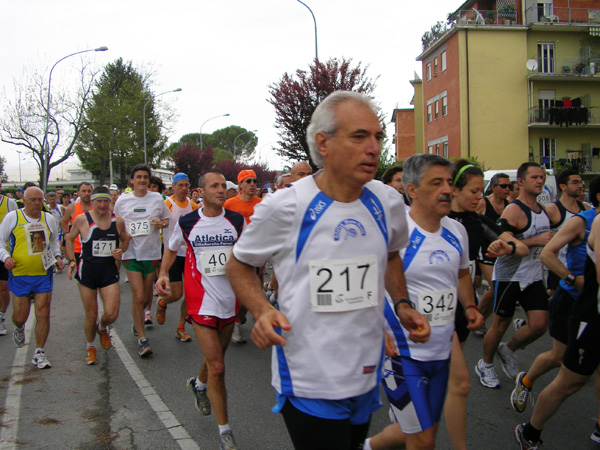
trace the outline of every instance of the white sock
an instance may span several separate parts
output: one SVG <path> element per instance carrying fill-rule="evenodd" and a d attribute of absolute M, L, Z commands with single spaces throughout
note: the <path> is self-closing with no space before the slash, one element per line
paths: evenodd
<path fill-rule="evenodd" d="M 4 320 L 4 313 L 2 312 L 0 312 L 0 321 L 3 320 Z"/>
<path fill-rule="evenodd" d="M 33 353 L 37 353 L 36 354 L 41 352 L 42 354 L 44 351 L 44 349 L 42 348 L 36 348 L 35 352 Z"/>
<path fill-rule="evenodd" d="M 206 384 L 202 383 L 196 376 L 195 384 L 196 388 L 197 389 L 201 391 L 207 390 L 205 389 L 207 388 Z"/>
<path fill-rule="evenodd" d="M 222 434 L 227 431 L 230 431 L 231 429 L 228 423 L 224 425 L 218 425 L 219 429 L 219 433 Z"/>
<path fill-rule="evenodd" d="M 372 450 L 371 446 L 370 445 L 370 438 L 366 439 L 363 445 L 363 450 Z"/>
<path fill-rule="evenodd" d="M 92 342 L 93 343 L 88 342 L 87 344 L 87 348 L 94 347 L 95 347 L 94 343 Z"/>

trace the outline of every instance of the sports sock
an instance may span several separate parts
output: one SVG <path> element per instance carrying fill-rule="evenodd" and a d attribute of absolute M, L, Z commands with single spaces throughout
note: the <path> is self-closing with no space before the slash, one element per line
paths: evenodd
<path fill-rule="evenodd" d="M 541 434 L 541 430 L 539 430 L 535 429 L 529 422 L 523 427 L 523 437 L 529 441 L 538 442 L 540 441 Z"/>
<path fill-rule="evenodd" d="M 207 388 L 206 384 L 202 383 L 196 376 L 195 385 L 197 390 L 203 391 Z"/>
<path fill-rule="evenodd" d="M 523 385 L 525 387 L 530 390 L 532 389 L 534 383 L 529 378 L 527 373 L 522 379 L 521 382 Z"/>
<path fill-rule="evenodd" d="M 93 347 L 95 346 L 93 342 L 92 343 L 88 342 L 87 344 L 87 348 Z"/>
<path fill-rule="evenodd" d="M 371 446 L 370 445 L 370 438 L 366 439 L 363 445 L 363 450 L 372 450 Z"/>
<path fill-rule="evenodd" d="M 222 434 L 227 431 L 230 431 L 231 429 L 228 423 L 224 425 L 218 425 L 219 429 L 219 433 Z"/>

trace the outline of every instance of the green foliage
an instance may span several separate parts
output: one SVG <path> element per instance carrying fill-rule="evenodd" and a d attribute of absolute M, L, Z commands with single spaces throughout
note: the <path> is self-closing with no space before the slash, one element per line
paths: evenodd
<path fill-rule="evenodd" d="M 479 168 L 483 171 L 489 170 L 487 169 L 483 163 L 478 160 L 477 157 L 467 157 L 463 158 L 448 158 L 453 162 L 459 159 L 463 159 L 467 161 L 471 164 Z"/>
<path fill-rule="evenodd" d="M 439 21 L 432 26 L 430 31 L 426 31 L 422 36 L 421 40 L 422 42 L 423 50 L 425 50 L 436 41 L 447 31 L 448 27 L 447 22 Z"/>
<path fill-rule="evenodd" d="M 0 183 L 5 183 L 8 181 L 8 177 L 6 173 L 5 172 L 5 168 L 6 160 L 5 158 L 0 156 Z"/>
<path fill-rule="evenodd" d="M 202 134 L 202 146 L 205 149 L 212 147 L 215 153 L 215 161 L 218 162 L 234 158 L 250 158 L 253 154 L 256 148 L 258 141 L 257 136 L 251 131 L 239 126 L 234 125 L 214 131 L 212 134 Z M 166 152 L 171 158 L 180 148 L 184 144 L 188 144 L 200 148 L 200 133 L 189 133 L 182 136 L 177 143 L 169 145 Z"/>
<path fill-rule="evenodd" d="M 233 154 L 230 152 L 224 149 L 219 148 L 215 148 L 213 149 L 214 153 L 214 159 L 215 163 L 218 163 L 227 160 L 233 160 L 234 158 Z"/>
<path fill-rule="evenodd" d="M 95 90 L 85 116 L 86 129 L 81 134 L 76 150 L 83 168 L 99 178 L 101 184 L 109 177 L 109 163 L 111 159 L 114 173 L 118 175 L 118 184 L 125 185 L 131 166 L 144 161 L 144 116 L 145 116 L 147 159 L 148 163 L 158 162 L 166 144 L 166 139 L 161 130 L 163 125 L 161 117 L 155 109 L 155 96 L 150 91 L 147 79 L 133 67 L 131 62 L 125 62 L 120 58 L 114 62 L 107 64 L 95 86 Z"/>

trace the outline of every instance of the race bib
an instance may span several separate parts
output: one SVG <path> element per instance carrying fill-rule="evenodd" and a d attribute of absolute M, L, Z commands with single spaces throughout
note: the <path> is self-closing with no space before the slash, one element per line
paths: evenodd
<path fill-rule="evenodd" d="M 529 258 L 533 261 L 539 261 L 541 260 L 540 256 L 543 249 L 543 247 L 539 246 L 535 246 L 531 248 L 531 258 Z"/>
<path fill-rule="evenodd" d="M 116 248 L 116 241 L 112 240 L 102 240 L 98 241 L 92 241 L 92 257 L 111 257 L 113 252 Z"/>
<path fill-rule="evenodd" d="M 310 295 L 311 310 L 315 312 L 341 312 L 367 308 L 378 305 L 378 271 L 377 258 L 373 256 L 334 260 L 311 260 L 309 267 Z"/>
<path fill-rule="evenodd" d="M 441 326 L 448 325 L 454 322 L 457 298 L 456 293 L 456 288 L 445 290 L 425 292 L 418 293 L 417 310 L 428 319 L 430 326 Z"/>
<path fill-rule="evenodd" d="M 202 275 L 207 276 L 225 275 L 225 265 L 232 252 L 232 247 L 228 247 L 228 248 L 211 251 L 205 251 L 200 253 L 200 262 L 202 271 Z"/>
<path fill-rule="evenodd" d="M 137 221 L 129 223 L 129 232 L 132 237 L 145 235 L 149 235 L 151 231 L 151 224 L 150 220 L 141 220 Z"/>
<path fill-rule="evenodd" d="M 28 253 L 30 256 L 37 255 L 43 255 L 49 247 L 49 235 L 44 222 L 38 222 L 34 223 L 29 223 L 24 226 L 25 235 L 27 243 Z"/>
<path fill-rule="evenodd" d="M 51 251 L 50 249 L 42 254 L 42 262 L 44 270 L 48 270 L 51 267 L 56 263 L 56 260 L 54 256 Z"/>

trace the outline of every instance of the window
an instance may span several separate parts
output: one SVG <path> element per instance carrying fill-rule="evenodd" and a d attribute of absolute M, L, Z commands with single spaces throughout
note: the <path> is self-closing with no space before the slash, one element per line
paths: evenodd
<path fill-rule="evenodd" d="M 553 8 L 553 4 L 552 0 L 540 0 L 542 1 L 538 1 L 537 5 L 538 21 L 540 21 L 544 18 L 550 18 L 554 13 Z"/>
<path fill-rule="evenodd" d="M 427 63 L 426 68 L 426 79 L 427 81 L 431 80 L 431 63 Z"/>
<path fill-rule="evenodd" d="M 438 58 L 436 58 L 438 57 L 434 58 L 434 76 L 437 76 L 438 72 Z"/>
<path fill-rule="evenodd" d="M 447 158 L 449 157 L 448 154 L 449 150 L 449 146 L 447 141 L 443 143 L 443 156 Z"/>
<path fill-rule="evenodd" d="M 428 146 L 428 152 L 429 154 L 433 154 L 433 146 Z"/>
<path fill-rule="evenodd" d="M 540 156 L 540 164 L 547 169 L 551 169 L 556 159 L 556 138 L 540 138 L 539 142 Z"/>
<path fill-rule="evenodd" d="M 538 53 L 539 67 L 538 69 L 539 73 L 555 73 L 555 64 L 554 47 L 554 43 L 538 43 Z"/>
<path fill-rule="evenodd" d="M 431 122 L 432 120 L 432 106 L 430 103 L 427 107 L 427 122 Z"/>
<path fill-rule="evenodd" d="M 436 101 L 435 104 L 435 119 L 437 120 L 439 117 L 439 101 Z"/>
<path fill-rule="evenodd" d="M 443 96 L 445 97 L 442 97 L 442 116 L 447 116 L 448 112 L 448 103 L 447 96 Z"/>
<path fill-rule="evenodd" d="M 556 92 L 555 90 L 544 90 L 540 89 L 538 95 L 538 105 L 539 109 L 538 114 L 538 120 L 541 122 L 549 122 L 549 112 L 550 108 L 554 106 L 555 102 Z"/>
<path fill-rule="evenodd" d="M 443 51 L 441 54 L 441 71 L 445 71 L 447 67 L 446 52 L 447 51 Z"/>
<path fill-rule="evenodd" d="M 436 155 L 440 155 L 440 148 L 439 144 L 436 144 L 435 149 L 435 153 Z"/>

